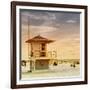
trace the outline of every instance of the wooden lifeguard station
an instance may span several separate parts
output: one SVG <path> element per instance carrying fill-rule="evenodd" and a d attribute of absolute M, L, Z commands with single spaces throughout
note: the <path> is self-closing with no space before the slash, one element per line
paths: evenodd
<path fill-rule="evenodd" d="M 30 69 L 31 71 L 36 70 L 42 70 L 50 68 L 49 67 L 49 63 L 51 59 L 52 58 L 48 58 L 47 53 L 47 44 L 54 42 L 54 40 L 50 40 L 39 35 L 37 36 L 36 36 L 26 41 L 26 43 L 30 43 L 31 50 L 30 51 Z"/>

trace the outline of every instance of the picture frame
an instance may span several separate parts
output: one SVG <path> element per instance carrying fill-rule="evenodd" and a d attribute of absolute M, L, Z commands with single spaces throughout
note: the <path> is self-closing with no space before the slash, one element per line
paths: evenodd
<path fill-rule="evenodd" d="M 87 41 L 87 17 L 88 19 L 87 12 L 87 6 L 81 5 L 74 5 L 62 4 L 42 3 L 24 2 L 16 1 L 12 1 L 11 4 L 11 87 L 12 89 L 17 88 L 22 88 L 43 87 L 58 86 L 75 85 L 86 84 L 88 83 L 87 60 L 87 48 L 88 50 Z M 51 56 L 47 56 L 47 54 L 46 50 L 48 51 L 48 49 L 55 49 L 57 51 L 49 52 Z M 49 45 L 48 43 L 54 42 L 54 38 L 57 43 L 56 42 L 52 44 L 50 45 L 52 46 L 47 46 Z M 27 55 L 28 59 L 26 62 L 25 60 Z M 28 65 L 30 70 L 28 72 Z M 41 46 L 38 48 L 39 43 Z M 73 76 L 72 72 L 73 73 L 75 74 Z M 47 38 L 51 38 L 51 39 L 47 39 Z M 35 60 L 35 64 L 34 62 L 33 60 Z M 42 37 L 45 36 L 46 38 Z M 60 42 L 57 41 L 60 40 Z M 49 59 L 46 58 L 50 57 L 49 58 Z M 26 64 L 29 63 L 29 65 Z M 36 51 L 33 50 L 35 49 Z"/>

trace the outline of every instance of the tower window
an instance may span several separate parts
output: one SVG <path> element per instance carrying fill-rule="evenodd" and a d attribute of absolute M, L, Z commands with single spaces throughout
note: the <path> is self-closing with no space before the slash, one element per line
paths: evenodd
<path fill-rule="evenodd" d="M 41 45 L 41 50 L 45 50 L 45 44 L 43 42 Z"/>
<path fill-rule="evenodd" d="M 33 52 L 31 52 L 31 57 L 33 57 Z"/>
<path fill-rule="evenodd" d="M 41 52 L 40 55 L 41 57 L 45 57 L 46 56 L 46 52 Z"/>

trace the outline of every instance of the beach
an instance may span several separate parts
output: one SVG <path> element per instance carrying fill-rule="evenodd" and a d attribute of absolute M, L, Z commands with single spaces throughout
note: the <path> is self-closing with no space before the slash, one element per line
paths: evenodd
<path fill-rule="evenodd" d="M 72 77 L 76 77 L 80 76 L 80 64 L 75 64 L 75 67 L 71 66 L 71 63 L 61 63 L 63 64 L 59 64 L 56 66 L 50 65 L 48 70 L 37 70 L 30 72 L 22 72 L 21 76 L 22 80 L 30 79 L 30 78 L 34 79 L 43 78 L 43 79 L 46 78 L 59 78 Z"/>

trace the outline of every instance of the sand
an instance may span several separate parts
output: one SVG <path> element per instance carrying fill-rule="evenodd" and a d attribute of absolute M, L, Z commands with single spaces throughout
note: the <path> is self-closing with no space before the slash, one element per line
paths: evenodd
<path fill-rule="evenodd" d="M 54 65 L 49 66 L 49 69 L 47 70 L 36 70 L 32 72 L 23 72 L 21 78 L 22 76 L 22 80 L 26 80 L 32 78 L 32 79 L 43 78 L 43 79 L 46 78 L 51 77 L 49 78 L 54 78 L 58 77 L 56 78 L 60 77 L 58 78 L 62 77 L 60 78 L 64 77 L 62 78 L 67 77 L 73 77 L 80 76 L 80 65 L 78 64 L 76 64 L 76 67 L 71 67 L 70 65 L 72 64 L 68 63 L 62 63 L 64 64 L 59 64 L 56 66 L 52 66 Z"/>

